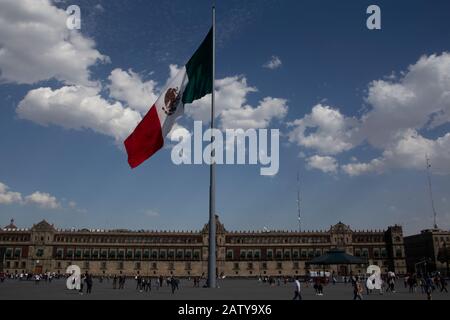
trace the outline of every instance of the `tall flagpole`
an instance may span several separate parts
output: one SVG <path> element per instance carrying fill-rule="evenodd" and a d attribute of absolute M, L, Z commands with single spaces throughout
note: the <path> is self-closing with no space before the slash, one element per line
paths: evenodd
<path fill-rule="evenodd" d="M 438 229 L 437 222 L 437 214 L 435 208 L 433 196 L 432 185 L 431 181 L 430 172 L 431 165 L 430 160 L 428 157 L 428 155 L 426 155 L 426 166 L 428 182 L 429 190 L 429 194 L 432 208 L 434 221 L 434 229 Z"/>
<path fill-rule="evenodd" d="M 301 206 L 300 189 L 300 183 L 299 170 L 297 173 L 297 202 L 298 220 L 298 231 L 301 232 Z"/>
<path fill-rule="evenodd" d="M 210 166 L 210 178 L 209 201 L 209 249 L 208 272 L 208 280 L 209 288 L 216 288 L 216 233 L 215 200 L 215 149 L 213 149 L 211 154 L 212 160 Z M 214 130 L 215 111 L 214 113 L 215 103 L 215 6 L 212 7 L 213 49 L 213 64 L 212 87 L 211 114 L 211 129 Z M 212 134 L 211 141 L 211 145 L 214 141 L 214 138 Z"/>

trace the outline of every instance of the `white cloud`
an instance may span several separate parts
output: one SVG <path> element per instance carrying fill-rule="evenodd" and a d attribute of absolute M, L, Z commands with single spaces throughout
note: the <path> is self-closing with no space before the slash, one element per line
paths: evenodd
<path fill-rule="evenodd" d="M 315 169 L 320 170 L 325 173 L 337 173 L 338 165 L 338 164 L 335 158 L 328 156 L 322 156 L 314 155 L 316 156 L 309 157 L 307 160 L 307 167 L 310 169 Z"/>
<path fill-rule="evenodd" d="M 216 101 L 215 110 L 216 117 L 220 116 L 224 110 L 235 109 L 241 108 L 246 102 L 248 93 L 257 92 L 256 88 L 248 86 L 246 78 L 242 76 L 234 76 L 216 80 L 216 84 L 215 101 Z M 211 95 L 207 95 L 201 99 L 196 101 L 192 104 L 186 105 L 186 113 L 195 120 L 200 120 L 207 124 L 210 120 L 211 108 Z"/>
<path fill-rule="evenodd" d="M 368 103 L 372 106 L 372 110 L 363 116 L 361 130 L 371 144 L 376 147 L 384 148 L 401 133 L 409 129 L 432 128 L 442 124 L 450 122 L 450 70 L 450 53 L 444 53 L 440 55 L 423 56 L 416 64 L 409 66 L 408 71 L 404 73 L 403 77 L 397 81 L 387 81 L 383 80 L 373 81 L 369 86 L 369 92 L 367 98 Z"/>
<path fill-rule="evenodd" d="M 298 119 L 287 125 L 294 128 L 288 133 L 289 141 L 297 144 L 302 147 L 314 149 L 323 155 L 334 155 L 352 149 L 358 140 L 356 136 L 357 130 L 357 120 L 353 118 L 349 118 L 342 115 L 340 111 L 329 106 L 318 104 L 312 108 L 311 113 L 306 115 L 301 119 Z"/>
<path fill-rule="evenodd" d="M 154 210 L 147 210 L 143 213 L 148 217 L 152 218 L 156 218 L 160 216 L 160 213 Z"/>
<path fill-rule="evenodd" d="M 0 5 L 0 59 L 1 79 L 5 81 L 31 84 L 43 80 L 55 78 L 65 83 L 61 88 L 40 87 L 28 92 L 16 109 L 19 118 L 29 120 L 44 126 L 55 125 L 70 129 L 90 129 L 95 132 L 113 137 L 118 142 L 122 142 L 131 132 L 156 100 L 159 94 L 155 80 L 143 80 L 139 74 L 131 70 L 113 69 L 108 78 L 109 82 L 103 89 L 99 82 L 91 81 L 89 68 L 99 61 L 107 61 L 107 57 L 95 50 L 95 42 L 85 37 L 76 31 L 69 31 L 66 26 L 66 13 L 52 5 L 48 0 L 29 0 L 19 1 L 5 0 Z M 288 109 L 286 100 L 277 98 L 265 97 L 255 108 L 247 103 L 247 95 L 257 89 L 248 85 L 245 76 L 235 76 L 217 80 L 216 113 L 223 128 L 264 128 L 270 125 L 271 121 L 284 118 Z M 188 116 L 208 123 L 210 118 L 210 95 L 186 107 Z M 171 64 L 169 82 L 182 68 Z"/>
<path fill-rule="evenodd" d="M 20 193 L 16 192 L 9 191 L 9 187 L 6 185 L 0 182 L 0 204 L 7 204 L 22 203 L 22 196 Z"/>
<path fill-rule="evenodd" d="M 439 55 L 422 56 L 415 64 L 410 66 L 400 79 L 393 78 L 389 81 L 383 80 L 373 81 L 369 86 L 367 101 L 373 108 L 361 117 L 361 133 L 372 146 L 382 150 L 382 155 L 366 163 L 358 163 L 346 165 L 342 167 L 345 172 L 351 175 L 357 175 L 372 172 L 383 172 L 393 168 L 424 170 L 425 166 L 425 155 L 429 156 L 432 163 L 432 171 L 437 174 L 450 174 L 450 132 L 435 139 L 425 138 L 418 130 L 428 131 L 440 125 L 450 122 L 450 53 L 443 53 Z"/>
<path fill-rule="evenodd" d="M 67 85 L 57 89 L 42 87 L 29 91 L 16 109 L 19 118 L 26 119 L 44 126 L 55 125 L 70 129 L 91 129 L 95 132 L 111 136 L 119 143 L 126 137 L 141 119 L 140 113 L 130 108 L 143 112 L 156 98 L 154 91 L 155 82 L 151 81 L 143 82 L 139 75 L 131 71 L 113 70 L 109 78 L 111 98 L 123 101 L 131 107 L 124 107 L 121 102 L 105 100 L 100 94 L 101 90 L 100 83 L 91 81 L 89 68 L 99 61 L 106 61 L 107 57 L 94 50 L 95 42 L 83 36 L 77 31 L 69 31 L 66 26 L 67 14 L 46 0 L 25 0 L 21 1 L 5 0 L 0 3 L 0 76 L 3 81 L 31 84 L 43 80 L 55 78 L 63 82 Z"/>
<path fill-rule="evenodd" d="M 138 111 L 142 114 L 147 113 L 150 108 L 158 98 L 158 95 L 156 91 L 156 87 L 157 83 L 155 81 L 151 80 L 145 82 L 139 75 L 131 70 L 125 71 L 121 69 L 114 69 L 108 78 L 112 82 L 108 86 L 110 93 L 110 97 L 121 101 L 131 108 Z"/>
<path fill-rule="evenodd" d="M 96 132 L 113 137 L 118 143 L 123 141 L 137 125 L 141 119 L 139 112 L 126 108 L 119 102 L 111 103 L 101 97 L 98 88 L 91 88 L 80 86 L 67 86 L 54 90 L 50 88 L 41 88 L 30 91 L 20 103 L 16 111 L 20 118 L 29 120 L 44 126 L 53 125 L 57 125 L 69 129 L 90 129 Z"/>
<path fill-rule="evenodd" d="M 381 155 L 366 162 L 359 162 L 352 156 L 350 163 L 341 166 L 342 171 L 351 176 L 356 176 L 369 173 L 381 173 L 395 168 L 421 170 L 425 169 L 425 155 L 429 156 L 433 165 L 432 169 L 435 174 L 450 174 L 450 132 L 436 138 L 427 138 L 423 135 L 441 125 L 450 123 L 450 53 L 443 53 L 439 55 L 423 56 L 399 76 L 391 76 L 370 83 L 366 100 L 370 108 L 359 119 L 345 117 L 339 110 L 319 104 L 313 107 L 311 113 L 289 124 L 293 128 L 289 133 L 289 140 L 303 147 L 312 149 L 320 155 L 335 155 L 351 150 L 365 142 L 376 150 L 380 150 Z"/>
<path fill-rule="evenodd" d="M 57 209 L 61 207 L 60 203 L 59 203 L 55 197 L 47 193 L 44 193 L 37 191 L 32 194 L 26 197 L 25 198 L 25 202 L 29 204 L 33 204 L 46 209 Z"/>
<path fill-rule="evenodd" d="M 66 26 L 67 15 L 64 11 L 55 7 L 47 0 L 1 0 L 0 8 L 0 79 L 7 82 L 31 84 L 43 80 L 55 78 L 67 84 L 81 84 L 86 85 L 91 84 L 89 67 L 98 62 L 106 62 L 108 58 L 95 49 L 95 42 L 76 31 L 69 30 Z"/>
<path fill-rule="evenodd" d="M 374 172 L 380 172 L 382 171 L 384 166 L 384 162 L 382 160 L 378 159 L 374 159 L 368 163 L 351 163 L 344 165 L 341 166 L 342 170 L 347 174 L 350 176 L 357 176 L 363 174 Z"/>
<path fill-rule="evenodd" d="M 44 126 L 51 125 L 56 125 L 69 129 L 90 129 L 96 132 L 113 137 L 118 143 L 122 142 L 131 132 L 142 118 L 141 114 L 147 112 L 151 104 L 157 99 L 156 82 L 150 80 L 144 83 L 140 76 L 132 71 L 124 71 L 120 69 L 114 69 L 109 76 L 110 83 L 108 87 L 111 98 L 123 101 L 127 106 L 118 101 L 109 101 L 100 96 L 100 88 L 96 87 L 74 86 L 66 86 L 58 89 L 42 88 L 31 90 L 20 103 L 16 111 L 20 118 L 29 120 Z M 272 120 L 285 118 L 288 110 L 287 101 L 279 98 L 265 97 L 255 108 L 246 103 L 247 94 L 257 90 L 247 85 L 247 80 L 243 77 L 236 76 L 217 80 L 217 116 L 221 121 L 221 128 L 267 128 Z M 186 107 L 186 113 L 195 120 L 201 120 L 208 123 L 210 115 L 210 94 Z M 170 65 L 170 79 L 176 74 L 179 69 L 176 65 Z"/>
<path fill-rule="evenodd" d="M 94 8 L 99 11 L 102 12 L 106 11 L 105 10 L 103 6 L 99 3 L 100 4 L 95 5 L 95 6 Z"/>
<path fill-rule="evenodd" d="M 245 130 L 251 128 L 267 128 L 272 120 L 277 119 L 281 119 L 285 117 L 288 111 L 287 102 L 285 99 L 267 97 L 260 101 L 258 106 L 254 108 L 248 105 L 243 106 L 238 109 L 231 109 L 223 110 L 222 115 L 221 113 L 222 128 L 227 129 L 236 129 L 240 128 Z"/>
<path fill-rule="evenodd" d="M 282 62 L 280 58 L 277 56 L 272 56 L 270 60 L 263 65 L 263 67 L 269 69 L 274 70 L 279 68 L 282 66 Z"/>
<path fill-rule="evenodd" d="M 169 77 L 166 82 L 165 84 L 165 88 L 166 87 L 173 81 L 177 74 L 181 71 L 183 67 L 179 67 L 178 65 L 174 64 L 170 64 L 169 67 Z"/>
<path fill-rule="evenodd" d="M 111 99 L 107 100 L 100 95 L 101 87 L 65 86 L 58 89 L 40 88 L 29 91 L 16 110 L 19 118 L 29 120 L 44 126 L 55 125 L 70 129 L 90 129 L 96 132 L 113 137 L 120 144 L 132 131 L 142 118 L 142 114 L 147 112 L 158 96 L 155 82 L 151 80 L 144 82 L 138 74 L 130 70 L 114 69 L 108 78 L 111 83 L 107 85 Z M 236 76 L 217 80 L 216 113 L 222 128 L 267 128 L 273 120 L 285 118 L 288 110 L 287 101 L 279 98 L 265 97 L 255 108 L 246 103 L 248 93 L 257 91 L 252 87 L 248 86 L 245 77 Z M 210 95 L 191 104 L 186 106 L 186 113 L 195 120 L 201 120 L 208 123 L 210 115 Z M 180 69 L 175 65 L 170 65 L 170 75 L 168 82 Z"/>
<path fill-rule="evenodd" d="M 246 77 L 240 76 L 234 76 L 216 80 L 216 110 L 215 108 L 216 117 L 221 120 L 220 126 L 224 129 L 231 128 L 240 128 L 244 129 L 253 128 L 266 128 L 273 119 L 281 119 L 285 117 L 288 109 L 286 100 L 278 98 L 266 97 L 255 108 L 247 103 L 247 95 L 258 90 L 248 85 Z M 195 120 L 200 120 L 207 124 L 210 120 L 211 100 L 211 95 L 207 95 L 194 103 L 186 106 L 186 113 Z"/>
<path fill-rule="evenodd" d="M 24 197 L 20 192 L 16 192 L 10 191 L 8 186 L 1 182 L 0 183 L 0 204 L 8 205 L 15 204 L 26 204 L 38 206 L 38 207 L 48 209 L 60 209 L 61 205 L 57 198 L 53 196 L 48 193 L 37 191 L 29 195 Z M 69 205 L 70 209 L 76 207 L 76 203 L 70 200 Z"/>
<path fill-rule="evenodd" d="M 395 168 L 423 170 L 426 168 L 426 154 L 430 158 L 432 165 L 431 169 L 434 174 L 450 174 L 450 133 L 447 134 L 434 140 L 425 138 L 411 128 L 404 132 L 397 134 L 392 143 L 384 150 L 381 157 L 374 159 L 367 163 L 353 163 L 342 166 L 343 171 L 351 176 L 355 176 L 367 173 L 375 172 L 380 173 Z"/>
<path fill-rule="evenodd" d="M 68 204 L 69 208 L 73 209 L 77 207 L 77 206 L 76 202 L 72 201 L 69 201 Z"/>

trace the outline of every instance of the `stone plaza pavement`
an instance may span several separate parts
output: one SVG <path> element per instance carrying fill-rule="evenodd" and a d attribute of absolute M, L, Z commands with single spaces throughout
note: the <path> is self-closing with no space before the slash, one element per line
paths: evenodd
<path fill-rule="evenodd" d="M 91 295 L 81 295 L 77 292 L 66 290 L 65 280 L 53 280 L 50 284 L 43 281 L 37 285 L 32 281 L 7 280 L 0 284 L 0 300 L 14 300 L 18 299 L 33 300 L 122 300 L 240 300 L 289 300 L 293 297 L 294 287 L 293 283 L 270 286 L 255 280 L 233 279 L 226 279 L 219 282 L 220 288 L 213 290 L 202 288 L 193 288 L 192 281 L 182 280 L 180 289 L 172 295 L 170 287 L 165 285 L 157 291 L 154 287 L 151 292 L 139 292 L 136 288 L 136 281 L 128 278 L 124 290 L 112 289 L 112 280 L 100 282 L 95 278 Z M 335 285 L 330 284 L 324 287 L 324 296 L 316 296 L 313 288 L 302 283 L 302 295 L 304 300 L 351 300 L 353 296 L 352 288 L 350 284 L 339 283 Z M 417 293 L 409 293 L 408 289 L 404 288 L 403 283 L 399 281 L 396 286 L 396 294 L 391 293 L 364 295 L 363 300 L 426 300 L 426 295 L 420 293 L 420 287 Z M 433 292 L 433 300 L 450 300 L 450 293 Z"/>

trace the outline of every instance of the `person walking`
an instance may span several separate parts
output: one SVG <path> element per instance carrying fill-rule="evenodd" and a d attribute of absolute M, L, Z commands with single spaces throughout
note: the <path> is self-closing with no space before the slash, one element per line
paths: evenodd
<path fill-rule="evenodd" d="M 445 278 L 443 277 L 442 276 L 440 280 L 441 284 L 441 292 L 446 291 L 444 292 L 448 293 L 447 287 L 447 283 Z"/>
<path fill-rule="evenodd" d="M 433 282 L 432 278 L 429 276 L 428 275 L 425 281 L 425 289 L 427 296 L 427 300 L 432 300 Z"/>
<path fill-rule="evenodd" d="M 85 280 L 87 289 L 86 290 L 86 294 L 91 294 L 92 290 L 93 281 L 92 276 L 91 274 L 86 273 L 86 277 Z"/>
<path fill-rule="evenodd" d="M 85 275 L 83 275 L 81 280 L 80 283 L 80 287 L 79 294 L 82 295 L 83 295 L 84 284 L 86 277 L 85 279 Z"/>
<path fill-rule="evenodd" d="M 391 275 L 389 278 L 388 282 L 390 291 L 393 293 L 397 292 L 395 290 L 395 275 Z"/>
<path fill-rule="evenodd" d="M 40 283 L 41 277 L 39 274 L 36 274 L 35 277 L 35 284 L 38 285 Z"/>
<path fill-rule="evenodd" d="M 324 279 L 319 278 L 318 283 L 318 294 L 319 296 L 323 296 L 323 287 L 325 283 Z"/>
<path fill-rule="evenodd" d="M 171 277 L 170 280 L 169 280 L 172 292 L 172 294 L 174 294 L 176 287 L 177 289 L 176 279 L 173 277 Z"/>
<path fill-rule="evenodd" d="M 301 285 L 298 276 L 295 279 L 294 284 L 294 288 L 295 288 L 294 292 L 294 296 L 292 300 L 302 300 L 301 293 Z"/>
<path fill-rule="evenodd" d="M 362 300 L 362 295 L 363 289 L 360 282 L 358 277 L 356 277 L 353 286 L 354 286 L 353 293 L 354 291 L 354 295 L 353 300 Z"/>
<path fill-rule="evenodd" d="M 113 280 L 113 289 L 115 290 L 117 287 L 117 275 L 114 275 Z"/>
<path fill-rule="evenodd" d="M 125 281 L 125 275 L 121 274 L 119 277 L 119 289 L 123 289 L 122 290 L 124 289 Z"/>
<path fill-rule="evenodd" d="M 140 274 L 139 275 L 139 271 L 135 277 L 136 283 L 136 290 L 140 290 L 138 291 L 142 292 L 142 278 Z"/>

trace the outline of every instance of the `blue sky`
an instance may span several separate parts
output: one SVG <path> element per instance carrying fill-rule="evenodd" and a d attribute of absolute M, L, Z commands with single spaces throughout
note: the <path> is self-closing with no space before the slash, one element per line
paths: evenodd
<path fill-rule="evenodd" d="M 393 224 L 402 224 L 407 235 L 433 225 L 425 168 L 425 153 L 429 154 L 432 164 L 432 177 L 439 227 L 450 229 L 450 53 L 450 3 L 446 1 L 238 1 L 217 1 L 217 79 L 222 80 L 217 89 L 232 100 L 231 104 L 220 101 L 222 110 L 251 108 L 251 115 L 264 117 L 264 125 L 255 120 L 258 127 L 276 128 L 281 130 L 280 171 L 275 177 L 261 177 L 258 166 L 222 166 L 217 168 L 217 212 L 229 230 L 297 229 L 296 176 L 300 170 L 303 229 L 326 229 L 341 220 L 356 229 L 380 229 Z M 200 229 L 208 218 L 208 166 L 174 166 L 170 159 L 170 149 L 165 148 L 136 170 L 129 169 L 121 143 L 137 117 L 150 105 L 170 76 L 169 65 L 183 66 L 211 27 L 210 1 L 79 1 L 7 1 L 0 3 L 0 148 L 0 224 L 5 225 L 14 217 L 18 226 L 26 227 L 44 218 L 60 227 L 159 229 Z M 66 30 L 64 10 L 71 4 L 81 6 L 81 32 Z M 366 8 L 373 3 L 381 7 L 382 30 L 371 31 L 366 28 Z M 270 116 L 261 102 L 265 98 L 274 99 L 282 113 Z M 190 130 L 198 114 L 192 111 L 179 123 Z M 225 128 L 236 120 L 219 116 L 219 125 Z M 207 107 L 201 102 L 190 107 L 207 114 Z M 276 56 L 281 64 L 271 69 L 266 66 Z M 36 27 L 18 27 L 25 21 L 33 21 Z M 132 102 L 129 96 L 143 98 Z"/>

